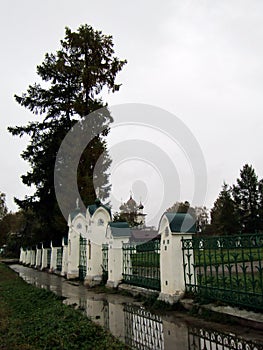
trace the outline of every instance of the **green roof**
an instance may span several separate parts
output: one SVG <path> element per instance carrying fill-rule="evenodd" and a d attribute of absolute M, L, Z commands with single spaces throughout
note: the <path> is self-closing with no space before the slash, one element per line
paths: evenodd
<path fill-rule="evenodd" d="M 166 212 L 165 215 L 168 219 L 171 232 L 194 233 L 196 233 L 196 220 L 188 213 L 174 213 Z"/>
<path fill-rule="evenodd" d="M 96 199 L 94 204 L 89 205 L 88 208 L 90 215 L 92 216 L 99 207 L 101 207 L 108 211 L 108 212 L 111 217 L 111 212 L 110 208 L 102 204 L 99 199 Z"/>
<path fill-rule="evenodd" d="M 80 212 L 85 218 L 85 213 L 81 212 L 80 208 L 76 208 L 75 210 L 70 213 L 70 217 L 72 221 Z"/>
<path fill-rule="evenodd" d="M 111 227 L 111 232 L 113 237 L 130 237 L 131 235 L 131 231 L 128 223 L 126 222 L 111 222 L 110 224 L 109 222 L 110 229 Z"/>

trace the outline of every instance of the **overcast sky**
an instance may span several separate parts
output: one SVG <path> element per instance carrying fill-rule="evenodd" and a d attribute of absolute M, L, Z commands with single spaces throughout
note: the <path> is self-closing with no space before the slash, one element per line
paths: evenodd
<path fill-rule="evenodd" d="M 210 208 L 216 199 L 224 180 L 231 185 L 235 182 L 240 170 L 246 162 L 253 165 L 259 177 L 263 177 L 263 158 L 262 154 L 263 134 L 262 114 L 263 110 L 263 2 L 259 0 L 191 0 L 168 0 L 164 1 L 146 0 L 123 1 L 55 0 L 36 1 L 30 0 L 5 0 L 1 2 L 0 27 L 1 44 L 0 143 L 1 173 L 0 191 L 5 192 L 9 210 L 16 210 L 13 200 L 14 195 L 20 198 L 31 192 L 21 183 L 20 176 L 27 171 L 27 164 L 21 159 L 20 154 L 27 144 L 27 140 L 13 137 L 6 130 L 8 125 L 22 125 L 35 118 L 14 101 L 13 95 L 25 92 L 28 86 L 37 80 L 36 66 L 42 62 L 46 52 L 53 52 L 59 48 L 59 41 L 64 38 L 64 30 L 66 25 L 75 30 L 82 24 L 87 23 L 107 34 L 113 35 L 116 56 L 129 61 L 117 79 L 123 84 L 121 90 L 113 95 L 107 97 L 109 105 L 128 103 L 143 103 L 159 107 L 177 116 L 191 131 L 200 145 L 206 162 L 208 183 L 205 204 Z M 151 211 L 150 204 L 154 189 L 149 187 L 146 197 L 145 180 L 141 184 L 139 175 L 136 183 L 144 193 L 142 196 L 148 204 L 147 210 Z M 129 185 L 121 187 L 123 193 L 118 193 L 125 201 L 129 195 Z M 177 200 L 191 200 L 191 198 L 173 198 Z"/>

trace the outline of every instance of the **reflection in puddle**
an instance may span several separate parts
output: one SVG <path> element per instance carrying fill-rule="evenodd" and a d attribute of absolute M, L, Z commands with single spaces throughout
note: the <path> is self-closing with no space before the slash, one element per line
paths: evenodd
<path fill-rule="evenodd" d="M 66 298 L 63 302 L 69 305 L 73 305 L 80 310 L 93 321 L 110 331 L 113 335 L 128 345 L 133 349 L 152 350 L 211 350 L 218 349 L 226 350 L 230 349 L 247 350 L 258 350 L 263 349 L 262 343 L 231 334 L 189 325 L 181 319 L 171 321 L 165 316 L 161 317 L 146 310 L 137 303 L 132 303 L 132 298 L 111 294 L 97 294 L 86 289 L 83 285 L 73 284 L 58 276 L 36 270 L 19 265 L 13 265 L 12 268 L 27 282 L 41 288 L 45 288 L 53 292 L 58 295 Z"/>

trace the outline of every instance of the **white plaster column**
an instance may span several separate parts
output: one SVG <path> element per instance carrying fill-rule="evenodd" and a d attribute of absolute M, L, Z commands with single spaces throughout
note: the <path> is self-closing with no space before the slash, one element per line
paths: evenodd
<path fill-rule="evenodd" d="M 41 270 L 42 270 L 47 267 L 47 248 L 42 248 L 42 253 L 41 266 Z"/>
<path fill-rule="evenodd" d="M 68 242 L 68 264 L 67 275 L 67 279 L 74 279 L 79 277 L 79 261 L 80 241 L 80 237 L 79 233 L 74 230 L 70 230 Z"/>
<path fill-rule="evenodd" d="M 30 265 L 31 257 L 31 250 L 27 249 L 26 254 L 26 265 Z"/>
<path fill-rule="evenodd" d="M 36 263 L 35 267 L 38 268 L 40 268 L 42 263 L 42 249 L 38 248 L 36 250 Z"/>
<path fill-rule="evenodd" d="M 115 288 L 120 284 L 122 280 L 123 260 L 122 248 L 116 248 L 109 246 L 108 255 L 108 276 L 107 287 Z"/>
<path fill-rule="evenodd" d="M 63 251 L 62 252 L 62 267 L 61 274 L 62 276 L 66 276 L 67 275 L 68 267 L 68 241 L 67 237 L 63 237 L 62 242 Z"/>
<path fill-rule="evenodd" d="M 87 245 L 87 270 L 86 277 L 84 283 L 86 285 L 91 287 L 100 284 L 102 280 L 102 246 L 103 245 L 92 242 L 90 242 L 90 248 L 88 244 Z"/>
<path fill-rule="evenodd" d="M 167 233 L 161 236 L 160 263 L 161 290 L 159 297 L 159 299 L 172 304 L 176 302 L 184 296 L 185 290 L 184 270 L 183 261 L 182 238 L 192 238 L 192 233 L 183 233 L 165 232 Z"/>
<path fill-rule="evenodd" d="M 19 262 L 22 263 L 23 263 L 24 259 L 24 251 L 23 247 L 20 247 L 20 253 Z"/>
<path fill-rule="evenodd" d="M 57 253 L 58 247 L 53 247 L 52 245 L 51 252 L 51 258 L 50 267 L 50 271 L 53 272 L 56 270 L 57 264 Z"/>
<path fill-rule="evenodd" d="M 120 284 L 122 280 L 123 264 L 123 258 L 122 241 L 118 238 L 113 238 L 112 243 L 113 244 L 109 244 L 108 255 L 108 280 L 106 285 L 111 288 L 115 288 Z"/>
<path fill-rule="evenodd" d="M 33 266 L 31 267 L 35 266 L 36 260 L 36 251 L 32 249 L 31 251 L 30 262 L 30 266 Z"/>

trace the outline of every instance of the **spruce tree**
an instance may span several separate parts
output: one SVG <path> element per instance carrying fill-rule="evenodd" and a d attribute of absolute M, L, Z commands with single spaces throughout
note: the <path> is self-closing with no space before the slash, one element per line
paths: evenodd
<path fill-rule="evenodd" d="M 64 40 L 61 40 L 61 47 L 56 53 L 46 54 L 43 63 L 37 67 L 37 73 L 42 80 L 42 85 L 38 83 L 29 86 L 28 90 L 20 96 L 15 95 L 16 101 L 22 106 L 28 109 L 35 115 L 40 115 L 39 120 L 31 122 L 25 126 L 9 127 L 9 131 L 13 134 L 21 137 L 25 134 L 30 136 L 30 141 L 26 149 L 22 154 L 22 158 L 30 164 L 31 168 L 26 175 L 21 176 L 23 183 L 30 187 L 35 185 L 36 191 L 32 196 L 27 196 L 23 199 L 16 199 L 16 203 L 24 210 L 32 212 L 39 223 L 38 239 L 51 239 L 65 234 L 67 229 L 66 223 L 57 205 L 54 187 L 54 167 L 58 150 L 64 137 L 76 122 L 83 120 L 93 111 L 106 106 L 101 99 L 101 93 L 104 87 L 113 92 L 119 90 L 120 85 L 115 82 L 116 76 L 126 62 L 114 56 L 112 36 L 103 35 L 101 31 L 97 31 L 88 25 L 81 25 L 76 31 L 66 28 Z M 102 182 L 103 192 L 100 199 L 107 199 L 110 188 L 107 171 L 110 164 L 110 160 L 107 154 L 105 138 L 108 132 L 112 119 L 109 113 L 105 113 L 97 122 L 105 125 L 104 133 L 94 138 L 84 151 L 80 160 L 78 175 L 79 190 L 83 201 L 86 205 L 94 201 L 96 196 L 92 181 L 94 168 L 99 157 L 103 154 L 104 160 L 102 170 Z M 67 203 L 69 210 L 74 207 L 74 203 Z"/>
<path fill-rule="evenodd" d="M 259 185 L 258 178 L 255 171 L 251 165 L 245 164 L 240 173 L 240 177 L 237 181 L 237 184 L 233 186 L 233 191 L 232 189 L 233 196 L 237 210 L 241 227 L 242 232 L 247 233 L 254 233 L 258 231 L 259 227 Z"/>
<path fill-rule="evenodd" d="M 235 203 L 232 197 L 231 188 L 224 182 L 222 189 L 211 210 L 211 222 L 210 229 L 211 233 L 216 234 L 225 235 L 236 234 L 240 232 L 240 226 L 237 212 L 236 208 Z"/>

